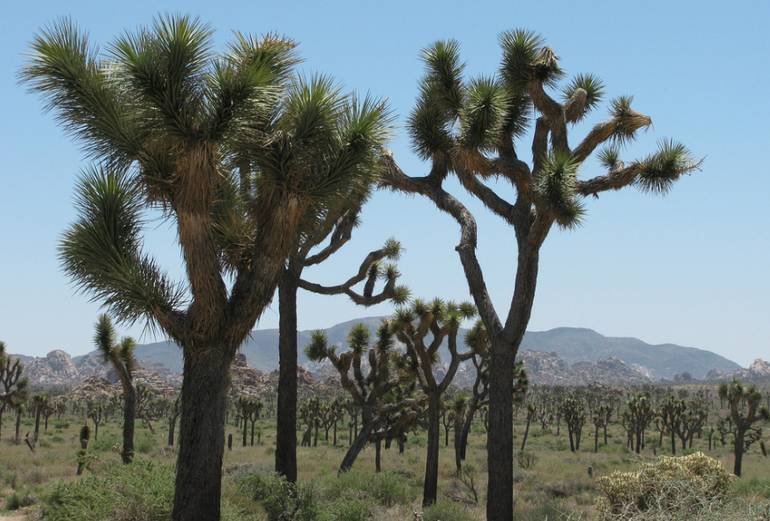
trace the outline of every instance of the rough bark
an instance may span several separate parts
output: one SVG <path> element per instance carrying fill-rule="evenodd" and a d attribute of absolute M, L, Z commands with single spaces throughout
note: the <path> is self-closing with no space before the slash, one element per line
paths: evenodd
<path fill-rule="evenodd" d="M 128 464 L 132 462 L 134 454 L 134 438 L 136 407 L 136 393 L 132 384 L 128 389 L 124 389 L 124 412 L 122 436 L 123 436 L 123 445 L 121 457 L 124 464 Z"/>
<path fill-rule="evenodd" d="M 200 345 L 193 348 L 185 348 L 183 381 L 181 400 L 181 417 L 176 479 L 176 491 L 172 517 L 173 521 L 218 521 L 220 517 L 222 462 L 224 450 L 224 415 L 230 378 L 230 368 L 236 348 L 216 345 Z"/>
<path fill-rule="evenodd" d="M 277 428 L 275 466 L 276 473 L 283 475 L 289 482 L 296 482 L 297 476 L 296 447 L 297 397 L 297 291 L 298 287 L 296 277 L 290 272 L 285 269 L 279 284 L 279 378 L 277 398 Z"/>
<path fill-rule="evenodd" d="M 429 395 L 428 411 L 427 451 L 424 481 L 423 500 L 423 508 L 435 503 L 437 499 L 438 469 L 439 461 L 440 433 L 440 394 L 437 392 Z"/>
<path fill-rule="evenodd" d="M 374 426 L 371 419 L 364 419 L 362 427 L 353 440 L 340 465 L 339 472 L 342 473 L 347 471 L 351 468 L 361 451 L 366 445 L 371 435 Z"/>

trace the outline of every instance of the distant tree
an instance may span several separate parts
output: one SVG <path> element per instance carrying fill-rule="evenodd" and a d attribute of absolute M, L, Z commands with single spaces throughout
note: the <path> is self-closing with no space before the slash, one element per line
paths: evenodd
<path fill-rule="evenodd" d="M 676 455 L 676 445 L 675 438 L 678 432 L 682 431 L 682 423 L 686 414 L 686 406 L 684 401 L 676 399 L 673 395 L 669 395 L 658 407 L 657 413 L 661 427 L 660 431 L 662 436 L 664 432 L 669 433 L 670 437 L 672 455 Z"/>
<path fill-rule="evenodd" d="M 44 411 L 48 405 L 49 398 L 48 395 L 42 394 L 36 394 L 32 396 L 32 409 L 34 413 L 34 422 L 33 444 L 38 445 L 41 420 Z"/>
<path fill-rule="evenodd" d="M 167 445 L 170 447 L 174 447 L 176 424 L 181 410 L 180 401 L 181 396 L 177 394 L 176 398 L 171 401 L 167 409 L 168 429 Z"/>
<path fill-rule="evenodd" d="M 570 395 L 561 403 L 562 414 L 568 429 L 568 433 L 570 448 L 571 452 L 579 452 L 583 427 L 586 421 L 585 405 L 582 399 L 576 395 Z"/>
<path fill-rule="evenodd" d="M 629 449 L 635 451 L 638 455 L 644 446 L 645 440 L 645 432 L 649 427 L 655 416 L 656 412 L 653 407 L 647 394 L 642 393 L 634 396 L 628 401 L 626 410 L 622 414 L 621 421 L 627 432 Z"/>
<path fill-rule="evenodd" d="M 6 352 L 6 347 L 4 342 L 0 341 L 0 437 L 2 430 L 2 422 L 3 414 L 7 408 L 15 409 L 19 411 L 27 396 L 28 379 L 22 377 L 23 369 L 21 362 L 17 359 L 12 359 Z"/>
<path fill-rule="evenodd" d="M 328 77 L 299 78 L 292 73 L 297 60 L 294 42 L 271 34 L 259 39 L 238 33 L 222 53 L 215 53 L 212 28 L 186 16 L 159 16 L 152 27 L 121 35 L 101 56 L 71 20 L 60 21 L 36 36 L 22 78 L 33 90 L 42 94 L 67 131 L 75 135 L 100 166 L 84 174 L 78 188 L 78 221 L 65 232 L 60 251 L 65 270 L 94 299 L 106 305 L 112 317 L 127 323 L 147 319 L 182 347 L 184 358 L 180 436 L 172 517 L 173 521 L 219 521 L 220 514 L 225 415 L 230 367 L 238 349 L 272 299 L 289 254 L 303 234 L 317 225 L 313 218 L 348 195 L 351 185 L 367 184 L 374 173 L 372 168 L 388 135 L 388 113 L 383 101 L 346 96 Z M 165 218 L 174 223 L 183 261 L 187 284 L 174 283 L 142 248 L 142 219 L 147 209 L 162 209 Z"/>
<path fill-rule="evenodd" d="M 338 354 L 336 346 L 329 346 L 326 336 L 322 331 L 314 332 L 311 341 L 305 349 L 306 354 L 311 360 L 319 362 L 327 358 L 339 374 L 341 385 L 361 411 L 361 427 L 344 456 L 339 468 L 339 472 L 346 472 L 351 468 L 360 452 L 372 436 L 377 426 L 378 410 L 387 393 L 397 387 L 403 374 L 398 371 L 393 359 L 399 355 L 393 351 L 393 335 L 391 323 L 383 320 L 377 331 L 377 338 L 373 347 L 369 347 L 370 337 L 369 330 L 361 323 L 352 327 L 348 335 L 348 349 Z M 368 364 L 368 373 L 364 368 L 363 362 Z"/>
<path fill-rule="evenodd" d="M 99 428 L 103 420 L 105 407 L 103 401 L 97 398 L 98 399 L 88 400 L 86 411 L 87 418 L 91 419 L 94 424 L 94 441 L 98 441 Z"/>
<path fill-rule="evenodd" d="M 599 444 L 599 432 L 601 428 L 604 433 L 604 443 L 607 444 L 607 430 L 612 414 L 613 409 L 611 405 L 604 403 L 593 409 L 592 420 L 594 427 L 594 453 L 598 452 Z"/>
<path fill-rule="evenodd" d="M 524 433 L 522 437 L 522 443 L 521 441 L 520 451 L 524 451 L 525 449 L 531 423 L 536 418 L 537 412 L 537 406 L 533 403 L 526 403 L 526 420 Z"/>
<path fill-rule="evenodd" d="M 125 337 L 118 343 L 116 332 L 108 315 L 102 314 L 97 321 L 94 342 L 105 361 L 110 363 L 116 373 L 121 384 L 123 395 L 123 428 L 122 432 L 123 442 L 121 457 L 124 464 L 129 464 L 133 460 L 134 452 L 134 435 L 137 404 L 137 392 L 133 380 L 133 374 L 137 364 L 133 353 L 135 342 L 131 337 Z"/>
<path fill-rule="evenodd" d="M 666 193 L 675 181 L 698 166 L 685 147 L 673 141 L 662 141 L 659 151 L 645 158 L 628 162 L 621 161 L 619 145 L 633 139 L 638 130 L 649 127 L 652 119 L 632 109 L 630 96 L 612 100 L 609 120 L 598 124 L 574 144 L 569 141 L 570 127 L 584 120 L 589 112 L 600 105 L 604 90 L 601 80 L 591 74 L 580 74 L 562 86 L 562 100 L 549 93 L 565 75 L 555 52 L 544 44 L 542 37 L 524 29 L 501 34 L 502 59 L 497 74 L 466 79 L 458 42 L 452 40 L 438 41 L 422 51 L 426 72 L 420 84 L 419 95 L 408 123 L 414 149 L 429 162 L 425 176 L 408 176 L 391 160 L 385 183 L 397 190 L 424 196 L 457 221 L 462 233 L 457 249 L 473 299 L 491 338 L 489 433 L 487 447 L 488 470 L 487 521 L 510 521 L 513 517 L 513 397 L 511 376 L 521 342 L 528 324 L 535 295 L 541 247 L 553 227 L 573 228 L 584 219 L 583 199 L 632 185 L 653 193 Z M 451 174 L 456 176 L 462 186 L 513 229 L 518 249 L 513 293 L 508 311 L 500 316 L 494 306 L 476 253 L 477 225 L 473 215 L 464 204 L 447 191 L 445 184 Z M 578 169 L 604 142 L 610 145 L 597 155 L 607 173 L 584 181 L 577 178 Z M 532 165 L 525 163 L 516 149 L 516 140 L 524 137 L 533 114 L 535 123 L 531 141 Z M 505 186 L 496 191 L 486 181 L 500 179 Z M 508 200 L 505 195 L 513 187 L 516 200 Z"/>
<path fill-rule="evenodd" d="M 728 406 L 731 427 L 729 431 L 733 439 L 734 461 L 734 472 L 735 476 L 741 476 L 743 456 L 746 451 L 752 444 L 760 439 L 762 434 L 761 428 L 755 424 L 770 419 L 770 412 L 762 403 L 762 396 L 760 391 L 753 385 L 747 387 L 737 380 L 733 380 L 730 384 L 724 383 L 719 386 L 719 396 L 724 399 Z"/>
<path fill-rule="evenodd" d="M 427 450 L 423 496 L 423 506 L 428 506 L 436 502 L 437 495 L 440 434 L 440 421 L 441 399 L 454 377 L 461 362 L 471 359 L 474 353 L 472 349 L 464 352 L 459 351 L 457 337 L 461 321 L 474 317 L 476 312 L 472 304 L 467 303 L 457 304 L 436 299 L 429 303 L 417 300 L 409 307 L 400 308 L 396 313 L 392 323 L 398 339 L 406 345 L 406 355 L 419 387 L 427 397 L 428 404 L 427 413 L 428 430 Z M 449 358 L 441 376 L 437 372 L 439 356 L 437 351 L 445 340 L 447 345 Z"/>

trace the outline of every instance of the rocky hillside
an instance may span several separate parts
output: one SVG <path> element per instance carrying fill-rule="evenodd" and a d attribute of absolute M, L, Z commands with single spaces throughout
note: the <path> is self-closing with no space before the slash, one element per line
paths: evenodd
<path fill-rule="evenodd" d="M 728 372 L 716 370 L 712 370 L 707 374 L 706 379 L 711 380 L 723 381 L 735 378 L 742 381 L 759 382 L 763 383 L 770 382 L 770 363 L 762 359 L 756 359 L 748 368 L 740 368 L 736 371 Z"/>
<path fill-rule="evenodd" d="M 730 373 L 740 369 L 739 365 L 714 353 L 700 349 L 672 344 L 652 345 L 635 338 L 615 337 L 606 337 L 590 329 L 574 328 L 557 328 L 548 331 L 538 332 L 527 332 L 522 343 L 522 351 L 553 353 L 571 366 L 579 362 L 591 362 L 595 364 L 610 359 L 616 359 L 633 368 L 652 380 L 671 379 L 677 374 L 688 372 L 696 379 L 704 379 L 709 371 L 714 370 Z M 251 366 L 266 372 L 274 371 L 278 364 L 278 330 L 274 329 L 254 330 L 242 350 Z M 144 364 L 150 367 L 154 364 L 161 365 L 172 372 L 180 372 L 182 365 L 181 352 L 172 342 L 161 342 L 139 346 L 137 353 Z M 364 323 L 373 334 L 382 317 L 369 317 L 337 324 L 325 330 L 330 343 L 343 346 L 348 332 L 355 323 Z M 309 343 L 312 331 L 306 330 L 298 332 L 298 344 L 301 348 Z M 305 365 L 309 363 L 301 350 L 298 363 Z"/>
<path fill-rule="evenodd" d="M 735 363 L 709 351 L 671 344 L 651 345 L 634 338 L 606 337 L 590 329 L 570 328 L 558 328 L 541 332 L 527 332 L 523 341 L 520 356 L 535 383 L 552 384 L 579 384 L 597 381 L 610 384 L 635 384 L 647 381 L 668 380 L 685 373 L 696 379 L 718 379 L 734 375 L 744 378 L 759 378 L 765 370 L 770 379 L 770 367 L 760 360 L 747 369 L 743 369 Z M 41 358 L 21 357 L 35 386 L 65 386 L 91 377 L 110 378 L 108 369 L 97 352 L 73 358 L 63 351 L 56 350 Z M 243 356 L 235 366 L 259 372 L 248 375 L 256 388 L 267 384 L 278 365 L 278 329 L 254 330 L 251 336 L 241 349 Z M 145 372 L 152 373 L 174 385 L 178 385 L 182 368 L 181 350 L 171 342 L 158 342 L 136 346 L 136 355 Z M 338 324 L 325 330 L 330 343 L 344 347 L 348 332 L 354 324 L 363 323 L 374 333 L 382 317 L 370 317 Z M 329 375 L 307 360 L 301 348 L 309 342 L 312 331 L 300 331 L 298 335 L 299 363 L 324 380 Z M 464 378 L 462 370 L 457 379 Z"/>

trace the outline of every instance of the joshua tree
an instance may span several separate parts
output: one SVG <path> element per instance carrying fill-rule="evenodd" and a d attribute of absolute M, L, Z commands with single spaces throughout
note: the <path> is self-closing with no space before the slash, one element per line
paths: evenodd
<path fill-rule="evenodd" d="M 657 413 L 660 424 L 659 426 L 661 438 L 665 432 L 669 433 L 670 437 L 672 455 L 676 455 L 676 445 L 675 438 L 677 434 L 682 428 L 682 424 L 686 411 L 685 401 L 676 399 L 673 395 L 668 395 L 664 401 L 659 405 Z"/>
<path fill-rule="evenodd" d="M 90 438 L 90 429 L 87 424 L 86 424 L 81 427 L 79 434 L 80 449 L 77 456 L 78 464 L 76 474 L 81 475 L 88 462 L 88 453 L 87 451 Z"/>
<path fill-rule="evenodd" d="M 344 202 L 335 207 L 330 207 L 318 221 L 314 229 L 304 235 L 290 255 L 280 280 L 279 289 L 279 373 L 275 470 L 292 482 L 296 481 L 297 470 L 296 465 L 297 350 L 297 294 L 299 288 L 319 294 L 330 295 L 346 295 L 356 304 L 370 306 L 391 299 L 398 303 L 403 302 L 409 293 L 405 288 L 395 285 L 399 274 L 394 265 L 380 266 L 381 261 L 386 259 L 396 260 L 400 254 L 401 247 L 397 241 L 391 239 L 380 249 L 370 252 L 364 259 L 356 273 L 340 285 L 326 286 L 302 279 L 304 269 L 324 262 L 340 249 L 350 240 L 353 228 L 357 225 L 359 213 L 369 191 L 369 186 L 351 185 L 351 190 Z M 386 279 L 380 293 L 374 293 L 376 283 L 379 278 Z M 328 244 L 315 253 L 310 253 L 328 238 Z M 356 292 L 355 286 L 363 282 L 364 286 L 361 293 Z"/>
<path fill-rule="evenodd" d="M 629 448 L 639 454 L 644 445 L 645 436 L 645 432 L 655 417 L 655 411 L 651 405 L 649 397 L 645 394 L 639 394 L 630 399 L 621 419 L 628 435 Z"/>
<path fill-rule="evenodd" d="M 28 382 L 26 378 L 22 378 L 23 368 L 21 362 L 17 359 L 12 360 L 6 352 L 6 347 L 4 342 L 0 341 L 0 435 L 2 430 L 2 420 L 4 411 L 8 408 L 20 409 L 22 402 L 26 400 Z"/>
<path fill-rule="evenodd" d="M 734 472 L 735 476 L 741 476 L 743 455 L 750 445 L 761 438 L 762 429 L 754 425 L 761 421 L 770 419 L 770 412 L 762 403 L 762 394 L 754 385 L 747 387 L 734 379 L 730 384 L 721 384 L 719 388 L 719 395 L 728 405 L 731 428 L 729 431 L 733 438 L 734 460 Z"/>
<path fill-rule="evenodd" d="M 457 336 L 461 321 L 474 317 L 476 312 L 472 304 L 467 303 L 457 304 L 437 299 L 429 303 L 417 300 L 408 308 L 402 308 L 397 311 L 393 323 L 398 339 L 405 344 L 410 367 L 414 373 L 420 389 L 427 397 L 428 404 L 427 413 L 427 452 L 423 496 L 423 507 L 436 503 L 437 494 L 439 453 L 441 397 L 452 381 L 461 362 L 472 358 L 474 353 L 472 349 L 462 353 L 458 351 Z M 445 340 L 448 347 L 449 359 L 442 378 L 437 374 L 438 350 Z"/>
<path fill-rule="evenodd" d="M 535 418 L 537 414 L 537 409 L 534 403 L 528 403 L 526 407 L 527 414 L 526 415 L 526 419 L 525 430 L 523 435 L 521 444 L 520 451 L 524 451 L 528 437 L 530 427 L 531 423 Z"/>
<path fill-rule="evenodd" d="M 519 29 L 501 34 L 502 59 L 498 74 L 465 80 L 457 41 L 439 41 L 422 52 L 427 71 L 420 85 L 420 94 L 408 124 L 414 147 L 423 159 L 430 161 L 429 173 L 421 178 L 405 175 L 392 158 L 387 158 L 386 184 L 400 191 L 423 195 L 458 222 L 462 233 L 457 249 L 472 296 L 491 339 L 487 521 L 509 521 L 513 516 L 512 370 L 530 315 L 535 293 L 541 247 L 554 224 L 567 229 L 576 226 L 585 214 L 581 199 L 630 186 L 657 193 L 666 192 L 675 181 L 698 166 L 685 147 L 672 141 L 663 141 L 658 152 L 640 160 L 621 162 L 618 145 L 632 139 L 637 131 L 651 125 L 651 118 L 632 110 L 630 96 L 612 100 L 610 119 L 593 127 L 581 141 L 569 143 L 569 129 L 600 104 L 604 88 L 597 77 L 580 74 L 563 86 L 561 102 L 549 92 L 564 75 L 556 54 L 534 33 Z M 513 229 L 519 253 L 514 288 L 507 314 L 501 318 L 493 304 L 476 254 L 477 228 L 473 214 L 443 186 L 450 174 L 454 174 L 465 188 Z M 607 173 L 587 180 L 578 179 L 577 170 L 603 142 L 611 145 L 598 155 Z M 534 108 L 536 112 L 531 166 L 518 157 L 515 141 L 524 135 Z M 516 191 L 516 198 L 511 202 L 485 182 L 492 178 L 502 180 Z"/>
<path fill-rule="evenodd" d="M 354 185 L 369 184 L 378 154 L 387 136 L 387 110 L 381 101 L 345 96 L 329 78 L 294 79 L 295 42 L 271 34 L 261 39 L 239 34 L 223 54 L 213 54 L 213 30 L 197 20 L 181 17 L 159 17 L 152 27 L 119 37 L 104 56 L 97 53 L 75 24 L 66 19 L 39 34 L 32 43 L 32 57 L 20 75 L 33 90 L 42 94 L 65 128 L 82 142 L 87 153 L 101 164 L 83 175 L 78 188 L 79 220 L 66 231 L 60 250 L 64 270 L 116 318 L 127 323 L 146 319 L 182 347 L 184 359 L 180 436 L 172 520 L 214 521 L 219 519 L 225 415 L 230 366 L 237 350 L 271 300 L 288 257 L 300 237 L 328 207 L 335 207 Z M 176 228 L 186 274 L 186 284 L 175 284 L 141 247 L 143 214 L 148 208 L 160 208 Z"/>
<path fill-rule="evenodd" d="M 607 403 L 603 403 L 596 407 L 595 407 L 592 413 L 592 420 L 595 428 L 594 435 L 594 452 L 598 452 L 599 442 L 599 433 L 600 429 L 603 429 L 604 437 L 604 444 L 607 445 L 607 430 L 612 415 L 613 407 Z"/>
<path fill-rule="evenodd" d="M 104 411 L 104 405 L 101 400 L 98 399 L 94 400 L 89 400 L 87 404 L 86 415 L 87 413 L 87 418 L 90 418 L 94 424 L 94 441 L 98 441 L 99 426 L 101 425 L 103 419 Z"/>
<path fill-rule="evenodd" d="M 356 324 L 348 334 L 348 350 L 338 354 L 336 346 L 329 346 L 325 334 L 321 331 L 315 331 L 310 342 L 305 350 L 311 360 L 319 362 L 327 358 L 338 372 L 343 389 L 350 394 L 352 400 L 361 410 L 361 427 L 344 456 L 339 468 L 339 472 L 345 472 L 351 468 L 360 452 L 370 439 L 377 425 L 378 409 L 387 393 L 399 385 L 399 379 L 402 375 L 395 366 L 393 358 L 399 355 L 391 350 L 393 346 L 393 334 L 390 321 L 383 321 L 377 331 L 377 340 L 373 348 L 369 347 L 370 336 L 369 331 L 363 324 Z M 365 360 L 368 364 L 368 372 L 364 373 L 363 364 Z"/>
<path fill-rule="evenodd" d="M 124 464 L 131 463 L 134 455 L 134 433 L 137 403 L 137 392 L 133 380 L 133 373 L 136 367 L 136 362 L 133 351 L 135 343 L 131 337 L 124 337 L 118 344 L 116 332 L 108 315 L 102 313 L 97 322 L 94 343 L 106 362 L 110 363 L 115 371 L 121 384 L 123 395 L 123 447 L 121 453 L 121 457 Z"/>
<path fill-rule="evenodd" d="M 34 427 L 33 442 L 35 446 L 39 440 L 40 421 L 44 410 L 48 405 L 49 396 L 41 394 L 37 394 L 32 397 L 32 409 L 34 413 L 35 426 Z"/>
<path fill-rule="evenodd" d="M 176 425 L 180 412 L 180 397 L 178 394 L 175 399 L 170 403 L 167 409 L 168 429 L 168 436 L 167 443 L 169 447 L 174 447 Z"/>
<path fill-rule="evenodd" d="M 583 427 L 586 421 L 585 405 L 582 399 L 576 396 L 572 395 L 564 400 L 561 405 L 562 415 L 567 426 L 568 430 L 568 434 L 571 452 L 575 452 L 579 451 Z"/>
<path fill-rule="evenodd" d="M 688 447 L 692 448 L 693 440 L 696 434 L 700 437 L 704 426 L 708 420 L 708 403 L 700 398 L 687 401 L 686 412 L 682 420 L 680 428 L 677 432 L 683 451 Z"/>

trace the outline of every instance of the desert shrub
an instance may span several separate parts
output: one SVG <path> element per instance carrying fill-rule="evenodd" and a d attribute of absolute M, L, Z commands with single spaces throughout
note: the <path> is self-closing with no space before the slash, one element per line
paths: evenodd
<path fill-rule="evenodd" d="M 516 521 L 577 521 L 582 519 L 579 515 L 569 510 L 558 503 L 550 500 L 546 500 L 540 503 L 522 511 L 517 511 L 515 517 Z"/>
<path fill-rule="evenodd" d="M 17 492 L 15 492 L 6 498 L 6 508 L 11 511 L 17 510 L 21 508 L 27 507 L 35 504 L 36 500 L 34 496 L 27 494 L 22 495 Z"/>
<path fill-rule="evenodd" d="M 267 515 L 269 521 L 315 521 L 318 517 L 318 510 L 314 501 L 314 490 L 312 485 L 297 485 L 289 482 L 283 477 L 276 474 L 253 474 L 240 480 L 239 487 L 240 491 L 261 503 Z"/>
<path fill-rule="evenodd" d="M 154 450 L 157 446 L 157 442 L 154 437 L 146 433 L 145 433 L 138 438 L 135 443 L 135 450 L 139 453 L 144 454 L 148 454 Z"/>
<path fill-rule="evenodd" d="M 409 502 L 415 497 L 408 483 L 409 478 L 398 472 L 390 471 L 373 474 L 365 474 L 354 470 L 338 475 L 329 475 L 318 481 L 323 493 L 320 496 L 330 498 L 370 498 L 379 505 L 388 507 L 397 504 L 401 504 Z"/>
<path fill-rule="evenodd" d="M 43 508 L 45 521 L 103 521 L 108 519 L 112 521 L 166 521 L 170 519 L 174 490 L 174 469 L 172 465 L 156 464 L 148 461 L 136 460 L 132 465 L 115 465 L 105 469 L 102 473 L 90 475 L 80 480 L 59 484 L 46 500 Z M 223 520 L 238 521 L 242 518 L 229 504 L 223 504 L 222 513 Z"/>
<path fill-rule="evenodd" d="M 517 461 L 520 468 L 525 469 L 531 469 L 535 466 L 537 459 L 535 454 L 531 452 L 523 451 L 519 451 L 517 454 Z"/>
<path fill-rule="evenodd" d="M 346 498 L 335 501 L 324 507 L 319 515 L 319 521 L 368 521 L 372 516 L 373 505 L 369 501 L 362 499 L 352 499 Z"/>
<path fill-rule="evenodd" d="M 743 478 L 734 482 L 732 489 L 734 493 L 741 496 L 756 497 L 756 496 L 770 499 L 770 480 L 756 477 L 750 478 Z"/>
<path fill-rule="evenodd" d="M 440 501 L 426 508 L 423 513 L 423 521 L 473 521 L 473 517 L 463 508 L 456 503 Z"/>
<path fill-rule="evenodd" d="M 640 469 L 634 472 L 615 472 L 598 480 L 600 490 L 605 495 L 597 500 L 597 509 L 605 519 L 629 519 L 680 518 L 684 516 L 697 514 L 717 507 L 726 499 L 733 476 L 724 470 L 718 461 L 699 452 L 688 456 L 678 457 L 662 457 L 655 463 L 643 464 Z"/>

